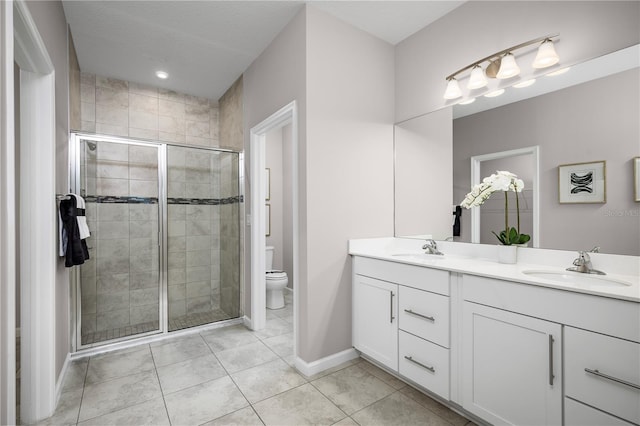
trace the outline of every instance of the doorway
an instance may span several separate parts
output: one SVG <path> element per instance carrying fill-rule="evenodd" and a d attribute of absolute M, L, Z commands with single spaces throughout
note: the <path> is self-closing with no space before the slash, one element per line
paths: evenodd
<path fill-rule="evenodd" d="M 254 330 L 259 330 L 264 328 L 266 324 L 266 281 L 265 277 L 266 265 L 267 203 L 267 177 L 266 166 L 267 134 L 275 130 L 285 128 L 290 131 L 290 149 L 286 156 L 282 157 L 284 162 L 289 163 L 291 185 L 287 189 L 290 201 L 291 243 L 290 247 L 292 272 L 289 278 L 297 288 L 299 280 L 299 260 L 298 253 L 299 241 L 298 218 L 298 143 L 297 110 L 296 102 L 293 101 L 254 127 L 250 131 L 250 169 L 252 178 L 251 199 L 251 263 L 250 267 L 251 275 L 251 316 L 249 326 Z M 298 350 L 297 345 L 298 311 L 300 296 L 297 290 L 293 292 L 293 335 L 294 359 L 297 364 Z"/>

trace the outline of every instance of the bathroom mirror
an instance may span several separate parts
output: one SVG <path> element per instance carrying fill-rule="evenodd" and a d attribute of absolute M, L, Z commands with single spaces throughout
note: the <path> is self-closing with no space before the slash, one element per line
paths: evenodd
<path fill-rule="evenodd" d="M 412 205 L 417 208 L 428 203 L 420 200 L 429 198 L 428 187 L 435 186 L 415 178 L 422 170 L 413 175 L 405 166 L 399 167 L 396 160 L 395 186 L 396 190 L 396 236 L 433 234 L 440 240 L 452 235 L 453 205 L 459 204 L 471 187 L 471 157 L 539 145 L 539 192 L 530 196 L 539 196 L 539 247 L 568 250 L 587 250 L 598 245 L 604 253 L 640 255 L 640 204 L 634 201 L 633 184 L 633 158 L 640 154 L 640 129 L 637 122 L 640 112 L 640 46 L 636 45 L 574 66 L 565 74 L 554 77 L 540 77 L 535 85 L 521 89 L 510 89 L 500 97 L 491 99 L 483 98 L 467 106 L 457 106 L 414 118 L 396 125 L 395 158 L 412 158 L 415 164 L 422 155 L 424 163 L 433 162 L 433 157 L 426 158 L 424 152 L 412 150 L 411 145 L 397 139 L 408 129 L 416 129 L 433 120 L 432 115 L 451 110 L 453 139 L 452 146 L 452 203 L 447 206 L 449 221 L 447 228 L 430 232 L 427 221 L 403 222 L 402 206 Z M 559 204 L 558 199 L 558 165 L 606 161 L 606 178 L 607 200 L 606 204 Z M 471 211 L 462 209 L 461 235 L 453 241 L 471 242 Z M 429 217 L 413 210 L 413 217 Z"/>

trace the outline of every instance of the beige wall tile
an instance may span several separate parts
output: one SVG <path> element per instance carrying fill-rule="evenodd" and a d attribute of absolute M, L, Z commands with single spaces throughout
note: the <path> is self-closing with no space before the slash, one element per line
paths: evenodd
<path fill-rule="evenodd" d="M 102 87 L 98 86 L 96 89 L 95 100 L 96 98 L 96 104 L 99 104 L 115 108 L 129 108 L 129 95 L 127 89 L 122 89 L 118 90 L 107 87 Z"/>
<path fill-rule="evenodd" d="M 177 301 L 169 303 L 169 318 L 177 318 L 185 315 L 186 313 L 186 300 L 179 300 L 181 301 Z"/>
<path fill-rule="evenodd" d="M 185 118 L 185 103 L 177 102 L 161 98 L 158 102 L 159 108 L 159 115 L 172 117 L 177 119 L 184 120 Z"/>
<path fill-rule="evenodd" d="M 202 267 L 192 267 L 186 269 L 186 282 L 206 281 L 211 280 L 211 266 L 204 266 Z"/>
<path fill-rule="evenodd" d="M 127 128 L 129 119 L 128 114 L 128 109 L 126 108 L 114 107 L 106 105 L 96 104 L 96 123 L 100 123 L 107 124 L 115 126 L 119 126 Z"/>
<path fill-rule="evenodd" d="M 158 185 L 157 181 L 135 180 L 130 180 L 129 185 L 130 189 L 129 190 L 131 195 L 135 196 L 146 197 L 158 197 Z"/>
<path fill-rule="evenodd" d="M 145 164 L 131 163 L 129 167 L 129 178 L 134 180 L 138 180 L 157 181 L 158 177 L 158 170 L 157 166 L 153 165 Z"/>
<path fill-rule="evenodd" d="M 160 88 L 159 88 L 158 92 L 160 100 L 161 99 L 167 99 L 172 101 L 179 102 L 184 104 L 185 100 L 185 95 L 171 90 Z"/>
<path fill-rule="evenodd" d="M 95 131 L 96 133 L 101 134 L 117 136 L 128 136 L 128 127 L 126 126 L 113 125 L 111 124 L 97 122 L 95 126 L 96 130 Z"/>
<path fill-rule="evenodd" d="M 128 167 L 129 167 L 128 163 L 108 160 L 102 160 L 97 163 L 96 169 L 96 176 L 99 178 L 107 178 L 126 179 L 129 174 Z"/>
<path fill-rule="evenodd" d="M 82 83 L 80 87 L 81 101 L 84 102 L 95 103 L 95 102 L 96 96 L 95 98 L 96 90 L 95 85 L 83 84 Z"/>
<path fill-rule="evenodd" d="M 141 324 L 154 321 L 158 321 L 159 315 L 159 309 L 157 303 L 155 304 L 147 304 L 147 305 L 131 307 L 130 314 L 130 324 L 132 325 Z"/>
<path fill-rule="evenodd" d="M 159 141 L 176 143 L 183 144 L 185 143 L 186 138 L 184 133 L 180 134 L 175 133 L 171 133 L 160 131 L 159 134 Z"/>
<path fill-rule="evenodd" d="M 123 90 L 128 91 L 128 82 L 122 80 L 111 78 L 100 76 L 96 76 L 96 87 L 103 87 L 121 91 Z"/>
<path fill-rule="evenodd" d="M 179 268 L 175 269 L 172 269 L 168 270 L 168 282 L 172 285 L 176 285 L 180 283 L 185 283 L 187 275 L 186 274 L 186 269 L 184 268 Z"/>
<path fill-rule="evenodd" d="M 85 72 L 81 72 L 80 76 L 82 85 L 87 85 L 95 87 L 96 85 L 96 78 L 95 74 Z"/>
<path fill-rule="evenodd" d="M 129 325 L 130 313 L 128 306 L 127 309 L 121 309 L 97 314 L 97 331 L 101 331 L 106 330 L 117 328 Z"/>
<path fill-rule="evenodd" d="M 159 115 L 158 122 L 159 126 L 158 128 L 160 132 L 164 133 L 180 135 L 184 138 L 186 131 L 186 122 L 183 118 L 172 116 L 167 116 Z"/>
<path fill-rule="evenodd" d="M 189 299 L 196 298 L 194 297 L 210 296 L 211 292 L 210 281 L 203 281 L 199 282 L 192 282 L 186 284 L 186 297 Z"/>
<path fill-rule="evenodd" d="M 140 129 L 154 130 L 158 130 L 158 115 L 156 114 L 137 110 L 129 109 L 129 127 Z"/>
<path fill-rule="evenodd" d="M 186 299 L 186 284 L 184 283 L 173 285 L 168 285 L 168 294 L 169 302 L 172 302 Z"/>
<path fill-rule="evenodd" d="M 131 110 L 141 111 L 157 115 L 159 110 L 158 104 L 158 98 L 156 97 L 133 93 L 129 93 L 129 106 Z"/>
<path fill-rule="evenodd" d="M 131 82 L 129 82 L 129 92 L 147 96 L 158 98 L 158 89 L 159 88 L 147 85 Z"/>
<path fill-rule="evenodd" d="M 196 121 L 192 121 L 186 120 L 186 133 L 187 137 L 192 136 L 201 138 L 206 139 L 210 138 L 210 121 L 200 122 Z"/>
<path fill-rule="evenodd" d="M 101 178 L 97 178 L 96 181 L 96 189 L 97 195 L 106 196 L 129 196 L 129 183 L 128 179 L 121 179 Z"/>
<path fill-rule="evenodd" d="M 129 126 L 129 136 L 133 138 L 150 140 L 154 141 L 158 140 L 159 133 L 157 129 L 156 130 L 142 129 L 137 129 Z"/>
<path fill-rule="evenodd" d="M 82 101 L 84 102 L 81 102 L 81 121 L 91 122 L 95 122 L 96 120 L 96 107 L 95 103 L 91 103 Z"/>
<path fill-rule="evenodd" d="M 189 105 L 200 105 L 204 106 L 205 105 L 209 105 L 210 101 L 208 98 L 199 97 L 191 95 L 185 95 L 185 103 Z"/>
<path fill-rule="evenodd" d="M 211 139 L 209 138 L 200 137 L 187 135 L 186 138 L 186 144 L 190 145 L 203 146 L 207 146 L 207 147 L 211 145 Z"/>
<path fill-rule="evenodd" d="M 202 105 L 190 105 L 186 104 L 185 107 L 185 115 L 186 119 L 190 121 L 209 122 L 211 117 L 210 116 L 210 107 L 208 104 Z"/>
<path fill-rule="evenodd" d="M 80 130 L 87 132 L 92 132 L 92 133 L 96 132 L 96 125 L 95 121 L 83 121 L 85 120 L 81 121 L 81 126 Z"/>

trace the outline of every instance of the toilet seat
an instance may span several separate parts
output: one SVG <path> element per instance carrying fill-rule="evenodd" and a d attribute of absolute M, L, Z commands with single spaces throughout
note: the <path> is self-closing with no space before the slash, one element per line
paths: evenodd
<path fill-rule="evenodd" d="M 266 279 L 269 280 L 277 280 L 285 278 L 287 278 L 287 276 L 286 272 L 274 270 L 270 271 L 266 271 Z"/>

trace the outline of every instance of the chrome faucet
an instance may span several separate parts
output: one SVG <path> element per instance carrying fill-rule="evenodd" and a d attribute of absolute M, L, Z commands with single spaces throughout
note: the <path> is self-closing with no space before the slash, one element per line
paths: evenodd
<path fill-rule="evenodd" d="M 444 255 L 444 253 L 443 253 L 438 250 L 436 241 L 432 239 L 427 239 L 425 245 L 423 245 L 422 249 L 426 250 L 426 254 L 440 255 Z"/>
<path fill-rule="evenodd" d="M 601 275 L 607 275 L 603 272 L 598 270 L 593 269 L 591 261 L 589 254 L 585 251 L 578 251 L 578 257 L 573 262 L 574 267 L 567 268 L 568 271 L 572 271 L 576 272 Z M 590 252 L 598 252 L 593 250 Z"/>

